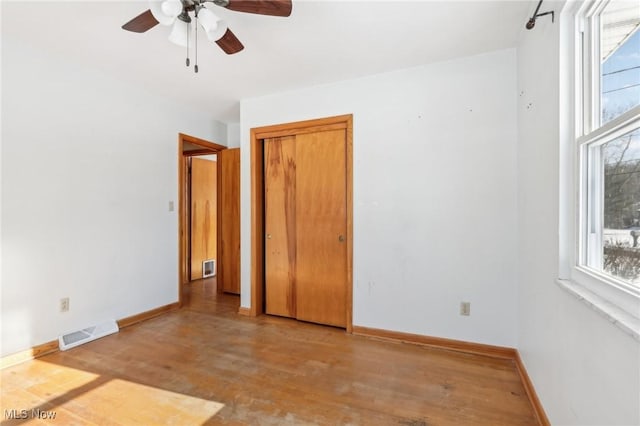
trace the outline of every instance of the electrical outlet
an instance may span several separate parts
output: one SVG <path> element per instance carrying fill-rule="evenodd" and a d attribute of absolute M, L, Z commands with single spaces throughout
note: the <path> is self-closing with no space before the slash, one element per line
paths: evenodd
<path fill-rule="evenodd" d="M 467 316 L 471 315 L 470 314 L 470 302 L 461 302 L 460 305 L 460 315 Z"/>
<path fill-rule="evenodd" d="M 65 312 L 69 311 L 69 298 L 68 297 L 60 299 L 60 312 Z"/>

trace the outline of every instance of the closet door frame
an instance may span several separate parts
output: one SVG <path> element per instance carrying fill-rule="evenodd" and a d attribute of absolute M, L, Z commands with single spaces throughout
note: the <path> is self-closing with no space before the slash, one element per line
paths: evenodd
<path fill-rule="evenodd" d="M 251 304 L 249 310 L 250 316 L 257 316 L 264 313 L 265 282 L 265 237 L 264 220 L 265 216 L 264 203 L 264 139 L 339 129 L 345 129 L 346 137 L 345 145 L 346 167 L 345 173 L 346 179 L 346 216 L 347 272 L 346 329 L 347 333 L 352 333 L 353 277 L 353 190 L 353 115 L 344 115 L 268 126 L 251 129 L 250 142 L 251 194 Z"/>

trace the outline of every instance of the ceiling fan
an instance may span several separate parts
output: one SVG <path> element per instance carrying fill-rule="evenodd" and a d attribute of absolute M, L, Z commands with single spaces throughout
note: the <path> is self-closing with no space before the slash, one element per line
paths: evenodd
<path fill-rule="evenodd" d="M 203 30 L 210 41 L 215 42 L 226 54 L 233 54 L 242 50 L 244 46 L 222 20 L 206 7 L 207 2 L 234 11 L 264 15 L 285 17 L 290 16 L 292 8 L 292 0 L 166 0 L 162 1 L 150 0 L 150 9 L 142 13 L 122 26 L 124 30 L 140 33 L 145 32 L 159 24 L 168 26 L 173 25 L 169 39 L 176 44 L 188 47 L 190 31 L 193 19 L 190 12 Z M 187 67 L 190 61 L 187 57 Z"/>

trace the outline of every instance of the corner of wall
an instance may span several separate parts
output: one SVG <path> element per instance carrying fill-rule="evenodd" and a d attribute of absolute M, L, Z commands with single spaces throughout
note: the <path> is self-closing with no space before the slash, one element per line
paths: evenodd
<path fill-rule="evenodd" d="M 222 145 L 228 146 L 228 126 L 227 124 L 217 120 L 212 120 L 211 126 L 212 128 L 212 134 L 213 142 Z"/>
<path fill-rule="evenodd" d="M 230 148 L 240 148 L 240 122 L 234 123 L 227 123 L 227 146 Z"/>

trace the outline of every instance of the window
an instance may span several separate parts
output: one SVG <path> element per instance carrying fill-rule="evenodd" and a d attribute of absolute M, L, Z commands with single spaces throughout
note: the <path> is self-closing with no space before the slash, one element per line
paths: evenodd
<path fill-rule="evenodd" d="M 640 31 L 638 31 L 640 20 L 640 4 L 636 2 L 613 0 L 606 5 L 600 16 L 600 32 L 599 49 L 600 67 L 599 71 L 600 87 L 600 113 L 602 123 L 606 123 L 627 111 L 640 104 Z"/>
<path fill-rule="evenodd" d="M 636 296 L 640 295 L 640 2 L 624 0 L 588 2 L 579 14 L 579 60 L 577 68 L 580 84 L 578 94 L 577 146 L 579 162 L 579 230 L 577 266 L 608 285 L 614 286 Z"/>

